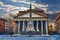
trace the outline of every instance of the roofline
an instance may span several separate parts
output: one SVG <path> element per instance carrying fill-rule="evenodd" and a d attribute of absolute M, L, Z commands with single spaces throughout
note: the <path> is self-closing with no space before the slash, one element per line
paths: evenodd
<path fill-rule="evenodd" d="M 59 12 L 56 18 L 55 23 L 57 21 L 60 16 L 60 12 Z"/>

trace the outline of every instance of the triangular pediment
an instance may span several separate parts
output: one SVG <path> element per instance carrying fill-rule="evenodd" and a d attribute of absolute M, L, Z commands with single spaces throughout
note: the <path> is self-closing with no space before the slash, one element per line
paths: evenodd
<path fill-rule="evenodd" d="M 45 17 L 41 15 L 36 14 L 38 13 L 33 13 L 32 11 L 31 16 L 34 17 Z M 30 13 L 25 13 L 27 14 L 20 15 L 19 17 L 30 17 Z"/>

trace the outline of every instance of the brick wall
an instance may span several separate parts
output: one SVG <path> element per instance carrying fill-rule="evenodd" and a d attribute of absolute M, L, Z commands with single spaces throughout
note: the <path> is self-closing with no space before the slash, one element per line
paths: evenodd
<path fill-rule="evenodd" d="M 0 31 L 3 32 L 5 31 L 5 20 L 0 18 Z"/>

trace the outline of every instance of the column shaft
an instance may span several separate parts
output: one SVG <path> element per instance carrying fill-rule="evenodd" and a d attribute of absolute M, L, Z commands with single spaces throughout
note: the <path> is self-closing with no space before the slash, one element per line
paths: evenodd
<path fill-rule="evenodd" d="M 43 21 L 41 21 L 41 32 L 43 36 Z"/>
<path fill-rule="evenodd" d="M 46 23 L 46 35 L 48 33 L 48 29 L 47 20 Z"/>
<path fill-rule="evenodd" d="M 26 31 L 29 31 L 30 30 L 29 21 L 27 21 L 27 24 Z"/>
<path fill-rule="evenodd" d="M 23 30 L 21 31 L 24 31 L 24 27 L 25 25 L 23 20 Z"/>
<path fill-rule="evenodd" d="M 20 32 L 20 21 L 18 21 L 18 35 Z"/>
<path fill-rule="evenodd" d="M 37 22 L 37 28 L 36 26 L 37 30 L 38 31 L 39 31 L 38 26 L 38 20 Z"/>

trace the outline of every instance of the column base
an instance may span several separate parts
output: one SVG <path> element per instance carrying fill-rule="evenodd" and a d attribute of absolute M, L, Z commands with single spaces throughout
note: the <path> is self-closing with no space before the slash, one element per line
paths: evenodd
<path fill-rule="evenodd" d="M 49 34 L 40 34 L 43 36 L 49 36 Z"/>
<path fill-rule="evenodd" d="M 38 29 L 37 31 L 39 31 Z"/>
<path fill-rule="evenodd" d="M 20 34 L 14 34 L 11 36 L 20 36 Z"/>
<path fill-rule="evenodd" d="M 17 33 L 20 34 L 20 32 Z"/>

